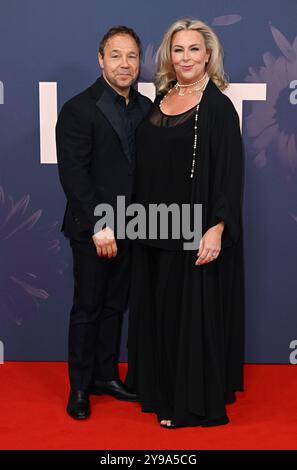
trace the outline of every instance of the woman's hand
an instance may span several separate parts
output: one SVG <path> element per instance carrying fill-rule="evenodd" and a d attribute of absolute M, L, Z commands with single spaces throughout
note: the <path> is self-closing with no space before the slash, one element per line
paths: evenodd
<path fill-rule="evenodd" d="M 214 226 L 207 230 L 207 231 L 201 239 L 199 245 L 199 249 L 197 253 L 198 258 L 194 265 L 200 265 L 208 263 L 215 260 L 218 257 L 221 250 L 221 241 L 222 235 L 224 228 L 224 223 L 223 221 L 218 224 Z"/>

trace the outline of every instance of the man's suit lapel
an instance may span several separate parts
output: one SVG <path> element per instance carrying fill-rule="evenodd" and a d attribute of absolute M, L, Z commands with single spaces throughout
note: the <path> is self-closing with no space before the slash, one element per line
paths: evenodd
<path fill-rule="evenodd" d="M 121 117 L 117 109 L 115 103 L 111 99 L 107 91 L 103 89 L 103 92 L 100 97 L 96 103 L 96 105 L 105 116 L 108 120 L 115 131 L 118 135 L 120 139 L 122 145 L 123 151 L 127 159 L 131 162 L 128 142 Z"/>

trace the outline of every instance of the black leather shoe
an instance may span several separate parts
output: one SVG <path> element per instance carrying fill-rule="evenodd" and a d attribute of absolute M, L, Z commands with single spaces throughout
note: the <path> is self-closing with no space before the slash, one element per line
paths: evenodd
<path fill-rule="evenodd" d="M 138 401 L 137 395 L 127 390 L 124 384 L 120 380 L 102 381 L 98 381 L 96 380 L 90 390 L 90 393 L 96 395 L 101 395 L 105 394 L 110 395 L 117 399 L 125 401 L 131 401 L 133 402 Z"/>
<path fill-rule="evenodd" d="M 210 427 L 215 426 L 224 425 L 229 423 L 229 419 L 226 415 L 216 419 L 208 420 L 202 424 L 202 427 Z"/>
<path fill-rule="evenodd" d="M 68 402 L 66 410 L 69 415 L 73 418 L 79 420 L 87 419 L 90 415 L 90 408 L 89 397 L 87 392 L 82 390 L 71 390 L 69 396 Z"/>

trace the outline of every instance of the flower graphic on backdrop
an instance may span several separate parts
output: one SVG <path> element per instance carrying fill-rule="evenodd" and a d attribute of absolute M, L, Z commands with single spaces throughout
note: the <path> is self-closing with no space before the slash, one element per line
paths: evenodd
<path fill-rule="evenodd" d="M 144 58 L 141 65 L 140 81 L 145 82 L 154 82 L 154 79 L 156 71 L 156 51 L 154 51 L 154 44 L 150 44 L 145 48 Z M 237 14 L 231 14 L 222 16 L 216 17 L 209 23 L 214 27 L 227 26 L 232 25 L 240 21 L 241 21 L 242 17 Z"/>
<path fill-rule="evenodd" d="M 297 169 L 297 151 L 296 147 L 297 129 L 297 121 L 296 116 L 297 106 L 290 102 L 290 97 L 292 90 L 289 85 L 293 80 L 297 78 L 297 36 L 291 45 L 286 37 L 277 29 L 271 25 L 272 35 L 281 53 L 278 57 L 274 58 L 270 52 L 266 52 L 263 56 L 263 65 L 257 68 L 253 67 L 249 67 L 249 74 L 246 78 L 247 82 L 257 83 L 262 82 L 267 83 L 267 101 L 263 102 L 253 102 L 251 105 L 251 113 L 246 119 L 246 126 L 248 135 L 253 139 L 252 145 L 252 149 L 255 155 L 254 162 L 258 168 L 263 168 L 272 158 L 282 170 L 282 173 L 285 177 L 286 181 L 290 182 Z"/>
<path fill-rule="evenodd" d="M 12 197 L 5 194 L 4 190 L 0 185 L 0 257 L 1 261 L 0 276 L 0 308 L 1 314 L 6 314 L 20 326 L 29 312 L 38 309 L 40 302 L 46 301 L 49 296 L 49 288 L 57 269 L 55 265 L 57 262 L 54 258 L 60 250 L 59 240 L 52 235 L 56 231 L 57 221 L 48 228 L 41 225 L 42 213 L 41 208 L 32 213 L 29 209 L 30 203 L 30 195 L 25 195 L 15 203 Z"/>

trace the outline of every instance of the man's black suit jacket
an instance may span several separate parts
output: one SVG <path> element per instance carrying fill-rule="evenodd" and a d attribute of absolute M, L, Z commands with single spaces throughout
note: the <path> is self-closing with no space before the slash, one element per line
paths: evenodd
<path fill-rule="evenodd" d="M 62 228 L 66 237 L 82 241 L 91 240 L 91 236 L 94 232 L 94 226 L 98 219 L 94 214 L 95 207 L 100 203 L 107 203 L 115 207 L 117 195 L 122 195 L 126 197 L 126 204 L 130 203 L 133 187 L 134 163 L 130 155 L 128 139 L 125 130 L 122 119 L 114 101 L 101 76 L 93 85 L 64 104 L 59 115 L 56 128 L 56 137 L 58 166 L 61 183 L 67 198 L 67 203 Z M 137 104 L 140 108 L 139 123 L 148 113 L 151 107 L 151 100 L 137 92 Z"/>

